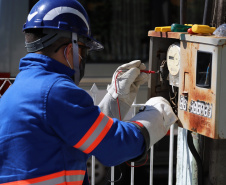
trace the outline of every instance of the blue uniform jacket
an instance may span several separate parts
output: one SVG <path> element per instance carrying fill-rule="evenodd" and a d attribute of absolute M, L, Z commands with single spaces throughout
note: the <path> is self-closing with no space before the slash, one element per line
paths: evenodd
<path fill-rule="evenodd" d="M 74 70 L 46 56 L 32 53 L 34 54 L 27 54 L 20 62 L 20 72 L 17 76 L 13 84 L 0 99 L 0 184 L 8 185 L 27 184 L 44 185 L 51 184 L 62 184 L 76 185 L 89 184 L 86 172 L 86 161 L 93 154 L 103 164 L 107 166 L 113 166 L 141 155 L 144 151 L 145 146 L 143 136 L 138 128 L 131 123 L 123 122 L 113 118 L 109 118 L 100 111 L 99 107 L 94 105 L 91 97 L 83 90 L 75 85 L 70 77 L 74 75 Z"/>

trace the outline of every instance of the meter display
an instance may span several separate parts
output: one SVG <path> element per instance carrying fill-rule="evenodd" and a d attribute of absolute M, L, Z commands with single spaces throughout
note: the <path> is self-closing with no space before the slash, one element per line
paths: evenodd
<path fill-rule="evenodd" d="M 179 78 L 180 62 L 180 48 L 179 43 L 175 43 L 171 45 L 170 45 L 167 52 L 167 65 L 169 72 L 169 84 L 175 86 L 179 87 Z"/>
<path fill-rule="evenodd" d="M 197 68 L 196 81 L 196 85 L 199 87 L 206 88 L 210 88 L 211 86 L 211 76 L 212 58 L 212 53 L 199 51 L 197 53 Z"/>

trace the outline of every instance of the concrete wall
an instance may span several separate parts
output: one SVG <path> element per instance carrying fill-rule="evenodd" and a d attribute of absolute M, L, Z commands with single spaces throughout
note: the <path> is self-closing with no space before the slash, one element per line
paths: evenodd
<path fill-rule="evenodd" d="M 11 77 L 15 77 L 17 74 L 19 70 L 18 71 L 19 62 L 20 58 L 24 56 L 26 54 L 26 50 L 24 44 L 24 36 L 22 30 L 23 25 L 26 21 L 27 16 L 28 12 L 28 0 L 0 0 L 0 55 L 0 72 L 6 72 L 11 74 Z"/>

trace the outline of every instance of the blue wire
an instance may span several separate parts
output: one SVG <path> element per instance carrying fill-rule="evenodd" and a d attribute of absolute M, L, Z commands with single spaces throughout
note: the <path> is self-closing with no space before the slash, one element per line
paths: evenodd
<path fill-rule="evenodd" d="M 209 69 L 210 63 L 207 68 L 206 77 L 205 84 L 207 84 L 207 80 L 209 73 Z"/>

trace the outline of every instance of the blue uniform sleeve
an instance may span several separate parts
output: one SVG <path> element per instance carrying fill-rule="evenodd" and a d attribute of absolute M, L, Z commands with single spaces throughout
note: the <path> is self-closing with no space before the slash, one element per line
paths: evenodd
<path fill-rule="evenodd" d="M 45 117 L 47 123 L 64 142 L 82 151 L 87 154 L 96 156 L 98 160 L 107 166 L 114 166 L 139 156 L 145 151 L 145 145 L 144 138 L 140 130 L 133 124 L 108 117 L 101 112 L 98 106 L 95 106 L 91 97 L 83 90 L 77 87 L 73 82 L 68 79 L 60 79 L 54 83 L 47 95 L 46 100 L 46 108 Z"/>

